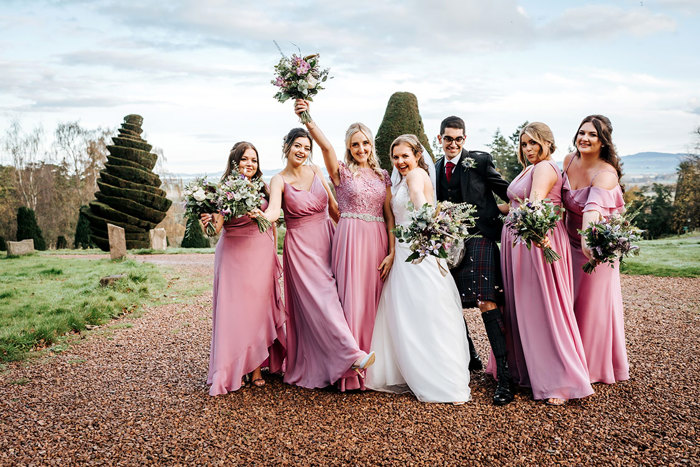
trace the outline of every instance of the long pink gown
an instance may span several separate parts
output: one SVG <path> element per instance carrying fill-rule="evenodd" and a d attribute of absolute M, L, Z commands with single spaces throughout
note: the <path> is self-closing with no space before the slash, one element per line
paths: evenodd
<path fill-rule="evenodd" d="M 256 224 L 247 215 L 225 222 L 215 253 L 213 296 L 213 324 L 209 369 L 207 383 L 211 385 L 210 392 L 212 396 L 240 389 L 242 376 L 251 372 L 259 366 L 269 366 L 271 372 L 281 371 L 285 350 L 285 317 L 279 281 L 282 272 L 276 253 L 276 248 L 272 228 L 261 234 Z"/>
<path fill-rule="evenodd" d="M 594 392 L 590 384 L 584 351 L 574 315 L 573 286 L 570 249 L 564 223 L 561 219 L 548 235 L 552 248 L 562 257 L 550 265 L 546 262 L 542 250 L 533 245 L 530 250 L 521 242 L 512 247 L 515 237 L 510 229 L 504 228 L 502 232 L 502 246 L 501 265 L 503 274 L 505 294 L 505 320 L 509 367 L 515 382 L 522 386 L 531 387 L 534 399 L 539 400 L 551 398 L 572 399 L 586 397 Z M 519 206 L 518 198 L 523 199 L 530 196 L 534 167 L 515 179 L 508 188 L 508 193 L 513 209 Z M 539 164 L 548 164 L 557 173 L 557 181 L 546 198 L 560 206 L 562 180 L 561 171 L 553 161 L 543 161 Z M 495 367 L 491 371 L 495 378 Z"/>
<path fill-rule="evenodd" d="M 285 298 L 287 317 L 287 360 L 284 382 L 311 389 L 331 385 L 343 376 L 357 359 L 365 355 L 359 348 L 348 326 L 338 295 L 336 282 L 331 269 L 331 245 L 334 232 L 334 226 L 328 214 L 328 195 L 319 177 L 315 175 L 309 191 L 298 189 L 285 182 L 282 207 L 287 228 L 283 253 Z"/>
<path fill-rule="evenodd" d="M 333 237 L 332 254 L 332 271 L 337 281 L 338 293 L 348 325 L 361 350 L 369 353 L 377 308 L 383 285 L 378 268 L 388 252 L 388 240 L 385 221 L 383 215 L 383 207 L 386 195 L 386 187 L 392 185 L 388 173 L 383 170 L 383 177 L 379 178 L 375 171 L 368 168 L 358 169 L 354 176 L 346 164 L 339 161 L 340 184 L 335 187 L 341 217 Z M 353 371 L 339 381 L 341 391 L 356 389 L 365 390 L 364 381 Z"/>
<path fill-rule="evenodd" d="M 629 366 L 626 349 L 619 263 L 616 262 L 612 268 L 607 264 L 598 265 L 591 274 L 585 273 L 581 267 L 588 261 L 581 249 L 581 237 L 577 230 L 582 228 L 583 212 L 594 210 L 605 216 L 624 211 L 624 202 L 621 188 L 617 186 L 610 190 L 589 186 L 583 187 L 576 190 L 571 190 L 568 178 L 564 174 L 563 202 L 567 212 L 566 226 L 571 246 L 574 284 L 574 310 L 585 351 L 591 382 L 601 382 L 609 384 L 629 379 Z"/>

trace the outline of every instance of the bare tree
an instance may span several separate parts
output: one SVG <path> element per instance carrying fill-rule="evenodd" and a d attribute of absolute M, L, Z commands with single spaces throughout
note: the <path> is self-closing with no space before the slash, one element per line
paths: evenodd
<path fill-rule="evenodd" d="M 39 181 L 36 173 L 40 158 L 39 156 L 44 136 L 43 130 L 40 126 L 25 134 L 18 120 L 14 120 L 7 131 L 3 143 L 3 147 L 15 168 L 13 174 L 15 178 L 15 187 L 24 205 L 36 211 L 38 201 Z"/>

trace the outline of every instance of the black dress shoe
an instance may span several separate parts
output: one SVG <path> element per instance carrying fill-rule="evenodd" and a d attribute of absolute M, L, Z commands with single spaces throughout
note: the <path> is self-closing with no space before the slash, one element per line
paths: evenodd
<path fill-rule="evenodd" d="M 501 406 L 506 405 L 514 400 L 514 396 L 511 382 L 504 382 L 503 383 L 499 382 L 493 397 L 493 401 L 494 405 Z"/>
<path fill-rule="evenodd" d="M 472 354 L 468 367 L 470 372 L 471 371 L 478 371 L 483 369 L 483 364 L 480 358 L 477 354 Z"/>

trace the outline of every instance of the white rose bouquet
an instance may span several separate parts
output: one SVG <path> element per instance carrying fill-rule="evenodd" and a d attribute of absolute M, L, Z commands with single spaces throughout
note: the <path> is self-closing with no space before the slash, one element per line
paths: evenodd
<path fill-rule="evenodd" d="M 249 180 L 238 172 L 235 165 L 231 174 L 225 180 L 220 183 L 216 189 L 216 203 L 219 213 L 227 220 L 245 215 L 254 209 L 261 207 L 264 196 L 264 182 L 259 179 Z M 265 232 L 271 225 L 270 221 L 263 216 L 258 216 L 252 219 L 257 223 L 260 232 Z"/>
<path fill-rule="evenodd" d="M 206 177 L 200 177 L 189 183 L 184 189 L 183 193 L 185 212 L 185 216 L 193 220 L 198 222 L 201 214 L 206 213 L 213 213 L 217 211 L 216 202 L 216 194 L 217 190 L 216 185 L 206 180 Z M 205 228 L 205 234 L 211 237 L 216 235 L 215 226 L 210 221 Z"/>

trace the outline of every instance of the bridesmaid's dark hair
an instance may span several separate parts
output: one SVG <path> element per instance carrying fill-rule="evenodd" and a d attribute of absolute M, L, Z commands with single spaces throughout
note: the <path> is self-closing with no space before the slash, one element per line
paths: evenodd
<path fill-rule="evenodd" d="M 291 151 L 292 145 L 297 138 L 306 138 L 309 140 L 311 149 L 310 154 L 308 159 L 311 160 L 311 154 L 313 150 L 313 140 L 310 134 L 306 129 L 302 128 L 293 128 L 285 137 L 283 141 L 283 156 L 286 160 L 290 151 Z"/>
<path fill-rule="evenodd" d="M 231 174 L 234 169 L 234 165 L 238 166 L 244 153 L 249 149 L 253 149 L 256 155 L 257 160 L 257 170 L 251 179 L 260 179 L 262 176 L 262 172 L 260 168 L 260 161 L 257 149 L 253 144 L 245 141 L 241 141 L 236 143 L 235 143 L 229 154 L 227 165 L 221 180 L 225 180 Z M 265 193 L 265 198 L 269 200 L 269 191 L 266 183 L 264 187 Z"/>
<path fill-rule="evenodd" d="M 600 153 L 600 158 L 611 165 L 616 171 L 618 176 L 618 180 L 621 179 L 623 174 L 619 157 L 612 139 L 612 134 L 613 128 L 609 119 L 601 114 L 590 115 L 584 118 L 578 128 L 573 138 L 573 144 L 576 149 L 574 153 L 576 157 L 580 157 L 580 153 L 576 145 L 578 133 L 584 123 L 591 123 L 595 128 L 602 145 Z"/>

